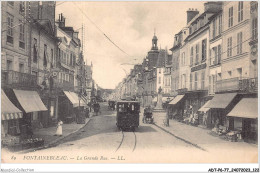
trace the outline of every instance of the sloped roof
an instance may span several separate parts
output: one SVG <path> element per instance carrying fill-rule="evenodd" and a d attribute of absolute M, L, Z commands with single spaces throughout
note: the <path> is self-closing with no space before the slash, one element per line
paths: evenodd
<path fill-rule="evenodd" d="M 159 52 L 158 58 L 157 61 L 157 66 L 156 64 L 157 68 L 161 68 L 165 66 L 165 62 L 166 52 L 164 49 L 161 49 Z"/>

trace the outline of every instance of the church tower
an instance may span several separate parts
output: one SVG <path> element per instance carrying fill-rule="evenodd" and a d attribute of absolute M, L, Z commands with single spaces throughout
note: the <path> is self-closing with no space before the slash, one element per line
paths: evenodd
<path fill-rule="evenodd" d="M 151 50 L 158 50 L 157 42 L 158 40 L 156 34 L 155 36 L 155 31 L 154 34 L 152 41 L 152 46 Z"/>

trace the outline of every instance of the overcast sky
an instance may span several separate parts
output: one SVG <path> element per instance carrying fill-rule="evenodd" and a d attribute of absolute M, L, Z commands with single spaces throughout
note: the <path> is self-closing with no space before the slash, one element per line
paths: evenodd
<path fill-rule="evenodd" d="M 56 18 L 58 18 L 58 14 L 63 13 L 66 19 L 66 25 L 74 27 L 75 30 L 80 29 L 83 23 L 85 27 L 85 58 L 88 64 L 93 63 L 94 68 L 93 73 L 93 78 L 100 87 L 113 89 L 123 79 L 133 66 L 134 65 L 119 65 L 123 63 L 128 63 L 132 64 L 141 63 L 143 59 L 151 48 L 152 44 L 152 39 L 155 28 L 158 39 L 158 47 L 171 49 L 173 42 L 174 34 L 178 33 L 186 24 L 187 17 L 186 14 L 187 9 L 192 8 L 196 8 L 202 13 L 204 8 L 203 2 L 119 2 L 69 2 L 63 3 L 57 1 Z M 79 8 L 83 10 L 86 15 L 115 43 L 130 56 L 130 57 L 123 53 L 109 41 L 105 37 L 87 18 L 79 9 Z M 80 34 L 83 31 L 79 30 Z M 76 7 L 74 3 L 78 4 Z"/>

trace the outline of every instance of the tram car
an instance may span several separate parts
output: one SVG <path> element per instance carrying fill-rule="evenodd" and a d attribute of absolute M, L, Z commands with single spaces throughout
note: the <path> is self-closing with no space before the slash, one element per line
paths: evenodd
<path fill-rule="evenodd" d="M 122 130 L 129 129 L 135 131 L 135 127 L 136 129 L 139 125 L 139 120 L 140 114 L 139 116 L 140 110 L 140 102 L 136 101 L 118 101 L 117 104 L 116 108 L 117 108 L 116 124 L 118 128 Z"/>

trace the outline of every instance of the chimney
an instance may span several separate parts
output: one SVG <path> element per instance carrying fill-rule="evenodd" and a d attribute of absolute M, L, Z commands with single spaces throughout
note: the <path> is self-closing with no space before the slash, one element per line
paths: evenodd
<path fill-rule="evenodd" d="M 65 27 L 65 18 L 64 18 L 62 13 L 60 14 L 59 15 L 59 20 L 58 21 L 59 27 Z"/>
<path fill-rule="evenodd" d="M 198 12 L 195 8 L 195 11 L 192 7 L 192 10 L 190 7 L 188 11 L 187 9 L 187 25 L 198 13 L 199 15 L 199 10 Z"/>
<path fill-rule="evenodd" d="M 214 1 L 210 1 L 206 3 L 204 3 L 204 11 L 206 12 L 210 12 L 215 13 L 220 11 L 221 9 L 222 11 L 222 2 L 221 1 L 219 2 Z"/>

